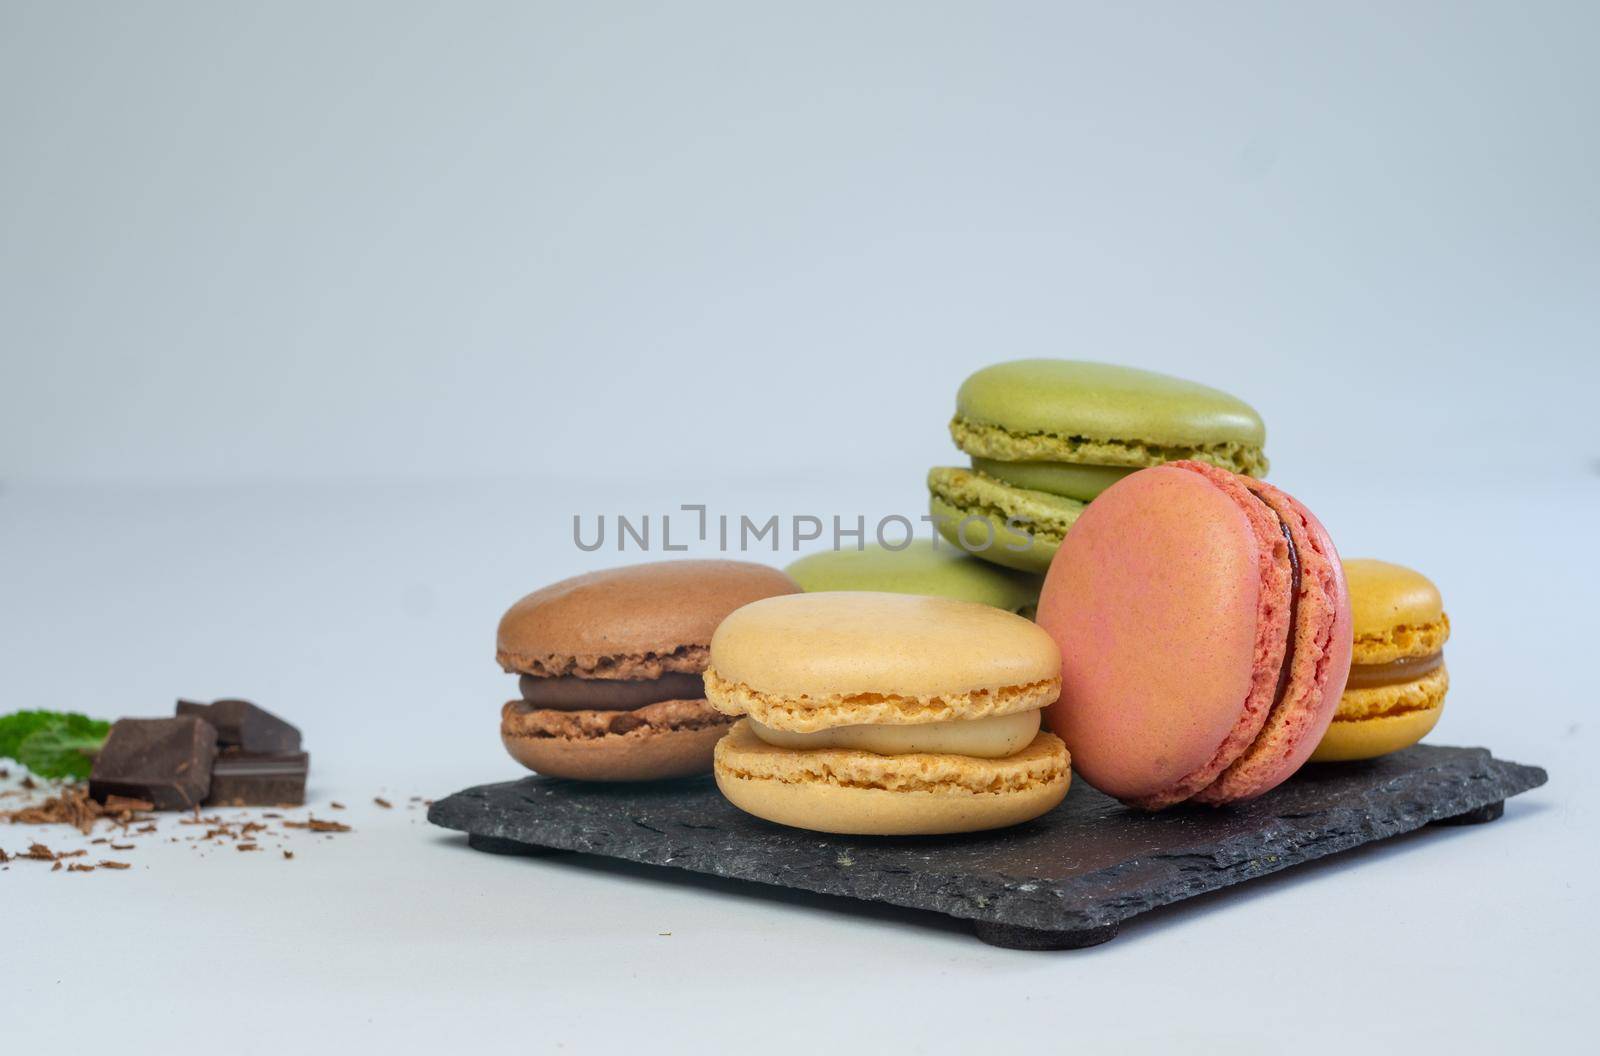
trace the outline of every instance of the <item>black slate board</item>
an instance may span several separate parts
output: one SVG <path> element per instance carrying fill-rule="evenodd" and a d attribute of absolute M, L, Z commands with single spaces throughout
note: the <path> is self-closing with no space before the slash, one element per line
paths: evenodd
<path fill-rule="evenodd" d="M 998 832 L 934 838 L 879 838 L 831 836 L 778 826 L 746 815 L 725 802 L 709 778 L 647 785 L 600 785 L 537 777 L 465 790 L 433 804 L 427 817 L 438 826 L 466 832 L 473 848 L 498 853 L 583 852 L 690 871 L 932 911 L 971 921 L 978 938 L 1001 946 L 1058 950 L 1097 944 L 1114 936 L 1123 921 L 1149 910 L 1434 823 L 1473 823 L 1499 818 L 1505 798 L 1541 785 L 1548 779 L 1542 769 L 1494 759 L 1485 749 L 1420 745 L 1378 760 L 1306 767 L 1289 782 L 1253 803 L 1230 809 L 1182 808 L 1154 815 L 1131 811 L 1078 780 L 1061 806 L 1036 821 Z"/>

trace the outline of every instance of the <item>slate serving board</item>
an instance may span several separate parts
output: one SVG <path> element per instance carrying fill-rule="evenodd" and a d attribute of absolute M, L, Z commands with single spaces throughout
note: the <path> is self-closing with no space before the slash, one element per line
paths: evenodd
<path fill-rule="evenodd" d="M 1486 749 L 1419 745 L 1376 761 L 1307 766 L 1289 782 L 1253 803 L 1229 809 L 1181 808 L 1155 815 L 1136 813 L 1076 779 L 1064 804 L 1036 821 L 998 832 L 934 838 L 870 838 L 824 835 L 770 824 L 740 812 L 723 799 L 710 778 L 646 785 L 600 785 L 537 777 L 471 788 L 434 803 L 427 816 L 435 825 L 468 833 L 471 847 L 494 853 L 532 854 L 576 851 L 701 873 L 937 912 L 970 921 L 978 938 L 996 945 L 1026 949 L 1067 949 L 1097 944 L 1114 937 L 1123 922 L 1149 910 L 1434 823 L 1475 823 L 1501 816 L 1506 798 L 1546 783 L 1545 770 L 1492 758 Z"/>

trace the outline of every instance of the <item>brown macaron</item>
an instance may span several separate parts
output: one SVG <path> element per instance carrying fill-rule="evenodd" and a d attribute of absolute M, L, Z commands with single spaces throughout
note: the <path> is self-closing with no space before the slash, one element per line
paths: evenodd
<path fill-rule="evenodd" d="M 504 671 L 518 674 L 522 697 L 502 707 L 501 739 L 514 759 L 544 775 L 592 781 L 642 781 L 681 777 L 710 772 L 714 745 L 734 721 L 708 705 L 700 676 L 707 665 L 711 636 L 725 616 L 751 601 L 801 591 L 785 573 L 765 565 L 727 560 L 684 560 L 641 564 L 585 574 L 558 582 L 522 598 L 502 617 L 497 634 L 497 658 Z"/>

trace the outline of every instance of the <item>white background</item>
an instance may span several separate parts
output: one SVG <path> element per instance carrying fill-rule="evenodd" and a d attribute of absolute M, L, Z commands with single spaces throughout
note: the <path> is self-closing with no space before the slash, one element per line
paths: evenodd
<path fill-rule="evenodd" d="M 34 4 L 0 1 L 0 710 L 47 705 L 110 715 L 162 713 L 175 696 L 249 695 L 301 723 L 314 757 L 313 800 L 346 799 L 355 834 L 304 842 L 294 862 L 148 845 L 130 873 L 66 876 L 23 864 L 1 874 L 0 1028 L 18 1048 L 69 1043 L 169 1050 L 178 1031 L 250 1052 L 342 1046 L 611 1049 L 1026 1046 L 1302 1048 L 1570 1045 L 1592 998 L 1596 837 L 1587 657 L 1600 578 L 1582 549 L 1600 526 L 1600 298 L 1596 8 L 1583 4 L 790 5 Z M 1412 563 L 1439 582 L 1454 621 L 1451 701 L 1435 738 L 1550 767 L 1552 780 L 1492 827 L 1427 833 L 1157 916 L 1099 950 L 1053 956 L 996 951 L 937 923 L 576 862 L 488 859 L 401 811 L 364 806 L 517 775 L 495 738 L 498 705 L 513 689 L 492 661 L 494 622 L 516 596 L 570 573 L 643 555 L 584 555 L 571 544 L 572 515 L 663 513 L 691 501 L 731 514 L 919 515 L 927 466 L 957 461 L 944 429 L 960 379 L 982 364 L 1028 354 L 1116 360 L 1206 381 L 1251 401 L 1268 421 L 1272 477 L 1319 513 L 1343 551 Z M 17 851 L 37 832 L 0 829 L 0 847 Z"/>

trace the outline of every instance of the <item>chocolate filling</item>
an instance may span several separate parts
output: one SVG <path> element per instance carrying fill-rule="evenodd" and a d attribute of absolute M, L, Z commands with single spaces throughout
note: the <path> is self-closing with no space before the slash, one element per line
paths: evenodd
<path fill-rule="evenodd" d="M 1283 700 L 1290 680 L 1295 652 L 1295 632 L 1298 619 L 1298 607 L 1302 581 L 1301 569 L 1297 549 L 1288 525 L 1283 522 L 1281 515 L 1257 495 L 1257 500 L 1267 507 L 1277 520 L 1286 545 L 1291 571 L 1291 587 L 1286 647 L 1275 690 L 1271 708 L 1276 709 Z"/>
<path fill-rule="evenodd" d="M 1366 689 L 1406 683 L 1420 678 L 1437 670 L 1443 664 L 1442 651 L 1421 657 L 1403 657 L 1387 663 L 1367 665 L 1352 665 L 1345 689 Z"/>
<path fill-rule="evenodd" d="M 654 679 L 642 680 L 590 679 L 567 676 L 540 677 L 523 674 L 518 680 L 522 699 L 541 709 L 570 711 L 587 710 L 629 711 L 666 700 L 699 699 L 705 696 L 703 681 L 699 674 L 668 673 Z"/>

